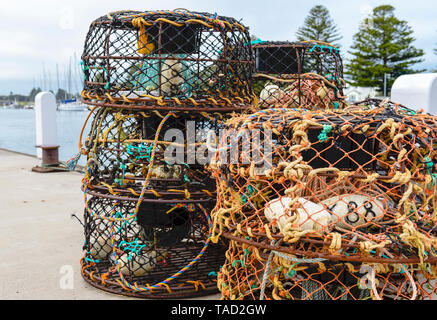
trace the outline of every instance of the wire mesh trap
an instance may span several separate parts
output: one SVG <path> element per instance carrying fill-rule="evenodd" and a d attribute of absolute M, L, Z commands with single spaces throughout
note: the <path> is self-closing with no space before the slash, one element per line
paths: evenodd
<path fill-rule="evenodd" d="M 436 222 L 436 151 L 437 117 L 421 113 L 387 101 L 369 101 L 342 109 L 296 111 L 284 109 L 267 109 L 229 121 L 229 127 L 235 130 L 233 143 L 223 139 L 219 144 L 215 160 L 210 167 L 217 180 L 217 205 L 212 214 L 214 221 L 214 241 L 222 236 L 238 242 L 245 242 L 261 250 L 275 251 L 283 261 L 273 266 L 296 270 L 298 285 L 307 280 L 316 281 L 327 299 L 339 299 L 345 295 L 350 299 L 402 299 L 407 298 L 422 299 L 429 298 L 435 291 L 437 253 Z M 227 156 L 237 149 L 241 160 L 255 151 L 261 153 L 262 161 L 237 161 L 227 165 L 220 152 Z M 369 272 L 370 291 L 364 294 L 354 282 L 363 268 Z M 282 294 L 293 299 L 310 299 L 316 296 L 293 291 L 296 287 L 293 281 L 286 279 L 280 281 L 293 283 Z M 260 131 L 263 139 L 242 140 L 247 130 Z M 350 272 L 348 282 L 329 287 L 340 279 L 336 274 Z M 228 257 L 226 271 L 234 264 L 240 251 Z M 242 277 L 226 283 L 240 285 L 245 270 L 237 273 L 233 277 Z M 315 276 L 325 272 L 333 273 L 326 278 Z M 430 293 L 423 292 L 425 284 L 430 284 Z M 337 287 L 342 293 L 332 293 Z"/>
<path fill-rule="evenodd" d="M 85 223 L 85 240 L 84 249 L 86 253 L 81 261 L 83 278 L 94 286 L 110 292 L 145 298 L 175 298 L 199 296 L 216 292 L 216 272 L 223 262 L 224 246 L 210 243 L 208 235 L 211 229 L 208 212 L 214 201 L 200 203 L 193 201 L 182 204 L 177 201 L 164 201 L 156 202 L 144 199 L 136 216 L 132 218 L 137 200 L 116 200 L 102 196 L 92 196 L 86 200 Z"/>
<path fill-rule="evenodd" d="M 221 290 L 221 298 L 227 300 L 363 300 L 372 299 L 377 294 L 380 299 L 401 300 L 417 299 L 428 300 L 435 298 L 437 291 L 436 281 L 430 279 L 428 272 L 418 264 L 380 265 L 375 273 L 370 265 L 363 265 L 357 262 L 331 261 L 321 258 L 299 258 L 292 254 L 286 254 L 271 248 L 262 248 L 248 239 L 229 236 L 232 240 L 226 253 L 226 262 L 218 274 L 218 285 Z"/>
<path fill-rule="evenodd" d="M 216 132 L 222 127 L 227 114 L 171 113 L 164 113 L 101 107 L 96 109 L 89 136 L 86 141 L 87 153 L 92 156 L 95 161 L 90 167 L 92 179 L 91 183 L 94 189 L 112 194 L 122 194 L 126 196 L 138 196 L 148 173 L 153 147 L 154 149 L 153 165 L 150 170 L 149 188 L 146 193 L 148 197 L 156 198 L 187 197 L 191 199 L 211 199 L 215 193 L 215 180 L 210 178 L 209 174 L 202 164 L 197 161 L 202 149 L 202 145 L 206 139 L 206 135 L 209 130 Z M 208 158 L 205 154 L 205 164 Z M 196 159 L 191 159 L 196 154 Z"/>
<path fill-rule="evenodd" d="M 343 77 L 343 66 L 339 49 L 330 44 L 315 41 L 297 42 L 281 42 L 256 40 L 252 42 L 256 61 L 256 72 L 254 76 L 254 94 L 258 97 L 258 108 L 270 108 L 277 106 L 288 108 L 295 108 L 300 107 L 310 109 L 323 109 L 327 108 L 338 109 L 343 108 L 345 104 L 343 93 L 344 82 Z"/>
<path fill-rule="evenodd" d="M 146 298 L 174 298 L 204 295 L 217 291 L 216 272 L 224 261 L 225 243 L 212 244 L 210 240 L 212 226 L 209 214 L 215 203 L 215 182 L 199 161 L 199 156 L 207 157 L 202 148 L 208 131 L 218 132 L 232 112 L 245 110 L 252 106 L 253 97 L 251 80 L 254 61 L 247 28 L 232 18 L 183 10 L 169 11 L 123 11 L 111 13 L 92 22 L 86 38 L 82 61 L 84 79 L 83 102 L 93 106 L 94 117 L 83 153 L 87 154 L 88 160 L 83 186 L 85 206 L 85 254 L 81 261 L 83 278 L 96 287 L 112 292 Z M 169 149 L 184 156 L 168 154 Z"/>
<path fill-rule="evenodd" d="M 83 277 L 93 285 L 111 292 L 147 298 L 170 298 L 191 297 L 210 294 L 217 291 L 216 272 L 224 261 L 225 244 L 210 244 L 211 224 L 209 214 L 215 202 L 215 182 L 201 164 L 189 164 L 184 161 L 191 149 L 186 147 L 190 141 L 188 135 L 194 134 L 192 142 L 201 141 L 208 130 L 218 130 L 225 113 L 212 115 L 203 113 L 168 113 L 162 114 L 157 111 L 145 111 L 103 107 L 97 107 L 85 147 L 88 158 L 87 170 L 83 182 L 85 205 L 85 254 L 82 260 Z M 165 140 L 166 131 L 178 130 L 182 135 L 178 144 L 185 159 L 180 162 L 168 163 L 169 157 L 165 153 L 170 143 Z M 191 131 L 186 128 L 192 126 Z"/>
<path fill-rule="evenodd" d="M 254 62 L 248 29 L 233 18 L 183 10 L 174 11 L 122 11 L 110 13 L 94 21 L 91 25 L 86 38 L 82 61 L 84 77 L 84 89 L 82 93 L 82 101 L 90 105 L 157 110 L 229 111 L 246 109 L 251 106 L 253 99 L 251 80 Z"/>

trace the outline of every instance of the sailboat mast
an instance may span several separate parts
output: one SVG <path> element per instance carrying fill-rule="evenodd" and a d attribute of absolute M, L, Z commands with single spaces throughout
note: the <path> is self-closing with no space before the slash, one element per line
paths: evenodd
<path fill-rule="evenodd" d="M 57 92 L 59 92 L 60 87 L 59 72 L 58 64 L 56 64 L 56 69 L 57 85 Z"/>
<path fill-rule="evenodd" d="M 44 62 L 42 62 L 42 75 L 43 89 L 41 90 L 45 91 L 47 90 L 47 86 L 46 75 Z"/>
<path fill-rule="evenodd" d="M 78 94 L 80 91 L 80 80 L 79 65 L 77 61 L 76 51 L 75 53 L 74 51 L 74 63 L 73 61 L 74 69 L 74 73 L 73 78 L 74 76 L 74 82 L 73 80 L 75 87 L 75 94 Z"/>
<path fill-rule="evenodd" d="M 48 88 L 50 92 L 52 89 L 52 85 L 51 76 L 50 69 L 47 69 L 47 76 Z"/>
<path fill-rule="evenodd" d="M 68 93 L 70 96 L 71 88 L 71 57 L 69 58 L 68 73 Z"/>

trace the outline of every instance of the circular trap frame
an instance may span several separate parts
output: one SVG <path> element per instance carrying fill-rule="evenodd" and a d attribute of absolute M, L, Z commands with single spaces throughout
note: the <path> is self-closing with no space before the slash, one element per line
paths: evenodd
<path fill-rule="evenodd" d="M 82 93 L 82 101 L 87 104 L 131 109 L 156 110 L 214 111 L 225 112 L 248 109 L 252 104 L 253 98 L 251 81 L 254 62 L 248 29 L 233 18 L 219 16 L 207 13 L 193 12 L 185 10 L 161 11 L 121 11 L 110 13 L 92 22 L 86 38 L 82 61 L 84 77 L 84 89 Z"/>
<path fill-rule="evenodd" d="M 254 78 L 254 93 L 258 98 L 258 107 L 262 109 L 275 107 L 317 109 L 342 109 L 345 105 L 343 90 L 345 84 L 343 77 L 343 64 L 339 49 L 331 44 L 315 41 L 294 42 L 282 41 L 265 41 L 257 40 L 252 42 L 255 54 L 256 64 Z"/>
<path fill-rule="evenodd" d="M 329 264 L 349 264 L 359 271 L 363 266 L 373 275 L 371 297 L 377 299 L 408 296 L 404 293 L 379 296 L 377 292 L 385 290 L 381 281 L 377 284 L 380 275 L 391 274 L 396 277 L 400 274 L 410 275 L 411 298 L 427 298 L 429 294 L 418 294 L 416 280 L 419 275 L 432 282 L 432 293 L 437 277 L 436 197 L 437 118 L 388 101 L 368 101 L 340 110 L 295 111 L 288 109 L 276 109 L 264 110 L 251 115 L 242 115 L 227 124 L 237 130 L 233 145 L 221 140 L 217 148 L 224 153 L 238 150 L 242 156 L 258 149 L 263 156 L 262 162 L 240 162 L 224 166 L 218 151 L 211 169 L 218 182 L 217 205 L 212 214 L 214 221 L 214 239 L 225 238 L 284 255 L 299 265 L 307 262 Z M 241 139 L 245 129 L 259 130 L 265 141 Z M 234 257 L 227 264 L 236 262 Z"/>
<path fill-rule="evenodd" d="M 98 288 L 113 293 L 143 298 L 180 298 L 202 296 L 217 292 L 216 273 L 223 263 L 225 247 L 223 243 L 215 244 L 210 242 L 211 224 L 208 213 L 213 204 L 212 200 L 200 202 L 195 201 L 183 202 L 176 200 L 143 200 L 137 213 L 133 214 L 138 199 L 115 200 L 103 194 L 90 196 L 85 193 L 85 231 L 84 256 L 81 260 L 82 277 L 89 283 Z"/>

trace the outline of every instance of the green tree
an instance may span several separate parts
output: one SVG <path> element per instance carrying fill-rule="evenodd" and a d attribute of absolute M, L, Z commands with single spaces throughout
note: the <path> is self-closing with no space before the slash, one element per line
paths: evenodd
<path fill-rule="evenodd" d="M 359 31 L 354 35 L 350 53 L 352 57 L 347 65 L 345 74 L 349 77 L 348 81 L 351 85 L 356 86 L 376 87 L 382 92 L 384 88 L 384 74 L 390 74 L 391 76 L 387 81 L 387 88 L 391 88 L 394 81 L 399 75 L 420 72 L 425 70 L 414 70 L 412 66 L 423 61 L 424 51 L 413 46 L 415 39 L 413 36 L 413 31 L 406 21 L 400 20 L 394 16 L 395 7 L 388 5 L 383 5 L 374 8 L 372 13 L 360 24 Z"/>
<path fill-rule="evenodd" d="M 437 55 L 437 48 L 435 48 L 434 51 L 435 55 Z M 433 72 L 437 73 L 437 69 L 436 68 Z M 437 46 L 437 43 L 436 44 Z"/>
<path fill-rule="evenodd" d="M 437 55 L 437 48 L 435 48 L 434 51 L 435 55 Z M 437 70 L 434 71 L 437 72 Z M 437 46 L 437 43 L 436 44 Z"/>
<path fill-rule="evenodd" d="M 436 49 L 435 47 L 434 52 L 437 56 L 437 48 Z M 437 46 L 437 43 L 436 44 Z"/>
<path fill-rule="evenodd" d="M 71 99 L 73 96 L 72 94 L 67 92 L 66 90 L 59 88 L 56 93 L 56 98 L 58 101 L 67 99 Z"/>
<path fill-rule="evenodd" d="M 29 101 L 34 101 L 37 94 L 41 92 L 42 90 L 39 88 L 33 88 L 30 93 L 29 96 Z"/>
<path fill-rule="evenodd" d="M 315 5 L 309 12 L 307 16 L 304 21 L 304 25 L 296 31 L 296 36 L 299 41 L 316 40 L 326 42 L 336 46 L 336 47 L 340 47 L 338 41 L 342 39 L 341 35 L 338 28 L 331 17 L 329 12 L 327 8 L 322 5 Z"/>

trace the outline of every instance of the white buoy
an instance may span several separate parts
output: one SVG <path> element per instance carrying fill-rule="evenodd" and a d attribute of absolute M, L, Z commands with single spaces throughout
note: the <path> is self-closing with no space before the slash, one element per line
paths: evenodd
<path fill-rule="evenodd" d="M 152 251 L 144 254 L 139 255 L 132 253 L 129 259 L 129 254 L 126 253 L 120 256 L 118 260 L 118 266 L 120 267 L 120 271 L 123 275 L 128 276 L 126 275 L 142 276 L 153 270 L 156 265 L 157 259 L 157 251 Z"/>
<path fill-rule="evenodd" d="M 165 165 L 153 165 L 151 171 L 151 177 L 153 178 L 166 179 L 179 179 L 181 175 L 182 171 L 182 169 L 180 165 L 175 165 L 171 166 Z"/>
<path fill-rule="evenodd" d="M 40 160 L 43 156 L 42 147 L 57 147 L 57 136 L 56 113 L 56 99 L 53 93 L 49 92 L 41 92 L 36 95 L 35 99 L 35 103 L 36 137 L 36 146 L 42 146 L 37 148 L 37 156 Z"/>
<path fill-rule="evenodd" d="M 346 194 L 328 198 L 322 201 L 318 204 L 302 198 L 297 199 L 302 205 L 296 210 L 299 215 L 298 223 L 302 230 L 319 230 L 331 224 L 348 229 L 362 227 L 371 223 L 381 221 L 388 209 L 388 200 L 381 197 L 370 197 L 366 195 L 354 194 Z M 292 217 L 293 212 L 286 214 L 286 210 L 290 208 L 291 198 L 287 197 L 280 197 L 272 200 L 265 205 L 264 214 L 269 221 L 276 220 L 281 232 L 284 228 L 288 218 Z"/>
<path fill-rule="evenodd" d="M 165 59 L 162 64 L 161 75 L 161 89 L 163 94 L 169 96 L 173 96 L 179 94 L 180 88 L 184 81 L 182 77 L 183 67 L 182 63 L 180 61 L 171 59 Z"/>
<path fill-rule="evenodd" d="M 263 89 L 260 94 L 260 100 L 267 103 L 271 103 L 276 102 L 276 101 L 280 96 L 283 92 L 279 87 L 279 86 L 272 84 L 267 84 Z"/>
<path fill-rule="evenodd" d="M 317 94 L 318 97 L 323 100 L 329 92 L 328 88 L 325 88 L 327 87 L 323 85 L 323 86 L 318 89 L 316 94 Z"/>
<path fill-rule="evenodd" d="M 91 246 L 90 251 L 91 256 L 96 259 L 100 259 L 98 260 L 105 259 L 112 251 L 112 247 L 108 244 L 109 240 L 110 239 L 106 240 L 101 236 L 100 236 L 96 238 L 98 239 L 90 239 Z"/>
<path fill-rule="evenodd" d="M 370 197 L 366 195 L 354 194 L 346 194 L 329 198 L 319 202 L 325 206 L 332 214 L 331 218 L 332 222 L 341 227 L 349 229 L 352 227 L 361 227 L 369 223 L 380 221 L 383 217 L 388 208 L 387 199 L 381 198 L 381 200 L 374 197 Z"/>
<path fill-rule="evenodd" d="M 328 211 L 324 209 L 322 205 L 314 203 L 303 198 L 299 198 L 298 201 L 300 202 L 301 206 L 296 210 L 299 215 L 297 223 L 302 230 L 319 230 L 329 225 L 331 221 L 331 216 Z M 287 197 L 282 197 L 270 201 L 265 205 L 264 214 L 269 221 L 276 219 L 280 231 L 282 231 L 287 221 L 293 215 L 285 213 L 291 202 L 291 198 Z"/>

